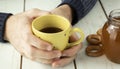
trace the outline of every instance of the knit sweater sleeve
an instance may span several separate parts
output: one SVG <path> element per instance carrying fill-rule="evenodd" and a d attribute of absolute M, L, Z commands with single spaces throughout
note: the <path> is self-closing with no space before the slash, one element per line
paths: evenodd
<path fill-rule="evenodd" d="M 4 13 L 0 12 L 0 42 L 6 42 L 8 41 L 4 40 L 4 36 L 5 28 L 6 21 L 9 16 L 13 14 L 9 13 Z"/>
<path fill-rule="evenodd" d="M 77 21 L 78 23 L 78 19 L 79 20 L 85 16 L 93 7 L 95 4 L 97 0 L 62 0 L 62 3 L 59 5 L 67 4 L 71 7 L 73 15 L 72 13 L 73 18 L 72 16 L 73 21 L 72 19 L 72 25 L 74 25 Z"/>

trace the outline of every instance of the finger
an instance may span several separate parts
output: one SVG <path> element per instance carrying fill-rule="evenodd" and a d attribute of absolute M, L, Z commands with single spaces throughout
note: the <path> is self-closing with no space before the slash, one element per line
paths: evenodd
<path fill-rule="evenodd" d="M 53 46 L 49 43 L 45 41 L 42 40 L 36 36 L 33 35 L 29 35 L 28 41 L 30 45 L 31 44 L 33 46 L 34 46 L 39 49 L 51 51 L 49 50 L 52 50 Z"/>
<path fill-rule="evenodd" d="M 51 12 L 40 10 L 36 8 L 35 8 L 31 10 L 29 10 L 26 12 L 24 13 L 28 15 L 27 16 L 31 18 L 31 19 L 35 18 L 39 16 L 48 15 L 46 14 L 51 14 Z"/>
<path fill-rule="evenodd" d="M 43 63 L 47 64 L 51 64 L 53 61 L 53 59 L 46 59 L 38 58 L 34 58 L 30 56 L 25 53 L 22 52 L 21 55 L 28 59 L 32 59 L 31 60 Z"/>
<path fill-rule="evenodd" d="M 78 44 L 80 45 L 72 46 L 71 48 L 64 50 L 62 56 L 72 56 L 76 55 L 77 52 L 81 49 L 82 45 L 82 43 Z M 72 34 L 72 36 L 70 38 L 70 42 L 73 42 L 79 39 L 77 35 L 76 34 Z"/>
<path fill-rule="evenodd" d="M 65 50 L 62 52 L 62 56 L 70 56 L 68 57 L 76 55 L 81 48 L 82 46 L 82 44 L 78 44 L 80 45 L 77 45 Z"/>
<path fill-rule="evenodd" d="M 54 61 L 52 64 L 52 67 L 60 67 L 64 66 L 68 64 L 74 60 L 75 56 L 70 57 L 64 58 Z"/>
<path fill-rule="evenodd" d="M 32 61 L 35 61 L 46 64 L 51 64 L 53 61 L 53 59 L 47 59 L 37 58 Z"/>
<path fill-rule="evenodd" d="M 36 50 L 34 55 L 36 59 L 37 58 L 42 58 L 47 59 L 60 58 L 61 54 L 61 52 L 57 50 L 50 51 L 42 50 Z"/>
<path fill-rule="evenodd" d="M 79 38 L 75 33 L 71 35 L 70 38 L 70 42 L 73 42 L 79 39 Z"/>
<path fill-rule="evenodd" d="M 34 58 L 34 59 L 39 58 L 48 59 L 59 58 L 61 55 L 61 51 L 57 50 L 49 51 L 45 50 L 41 50 L 35 47 L 31 46 L 31 47 L 28 52 L 28 55 Z"/>

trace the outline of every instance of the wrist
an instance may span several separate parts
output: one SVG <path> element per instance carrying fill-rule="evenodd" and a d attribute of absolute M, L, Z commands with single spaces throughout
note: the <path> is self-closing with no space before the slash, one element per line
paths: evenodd
<path fill-rule="evenodd" d="M 8 32 L 8 29 L 11 24 L 11 18 L 14 16 L 12 15 L 8 17 L 6 21 L 5 28 L 4 36 L 4 40 L 9 41 L 8 37 L 7 37 L 10 32 Z"/>
<path fill-rule="evenodd" d="M 70 7 L 68 6 L 70 5 L 64 4 L 66 5 L 62 5 L 52 10 L 51 13 L 62 16 L 68 19 L 70 22 L 71 24 L 72 18 L 72 11 Z"/>

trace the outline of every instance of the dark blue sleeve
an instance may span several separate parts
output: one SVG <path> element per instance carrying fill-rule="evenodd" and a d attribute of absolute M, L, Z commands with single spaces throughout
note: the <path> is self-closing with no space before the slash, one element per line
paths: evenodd
<path fill-rule="evenodd" d="M 9 13 L 4 13 L 0 12 L 0 42 L 6 42 L 8 41 L 4 40 L 4 38 L 5 26 L 7 18 L 13 14 Z"/>
<path fill-rule="evenodd" d="M 67 4 L 71 7 L 72 11 L 72 17 L 73 15 L 72 19 L 73 18 L 72 22 L 73 26 L 77 21 L 78 23 L 78 19 L 79 20 L 85 16 L 93 7 L 95 4 L 97 0 L 62 0 L 62 3 L 59 5 Z"/>

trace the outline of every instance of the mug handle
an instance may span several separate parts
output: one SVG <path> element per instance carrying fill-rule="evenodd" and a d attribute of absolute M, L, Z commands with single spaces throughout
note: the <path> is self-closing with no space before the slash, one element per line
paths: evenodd
<path fill-rule="evenodd" d="M 69 42 L 67 48 L 70 47 L 74 46 L 78 44 L 84 40 L 84 34 L 82 30 L 78 28 L 73 28 L 71 31 L 69 36 L 71 36 L 74 32 L 78 32 L 80 36 L 80 37 L 77 41 L 70 43 Z"/>

